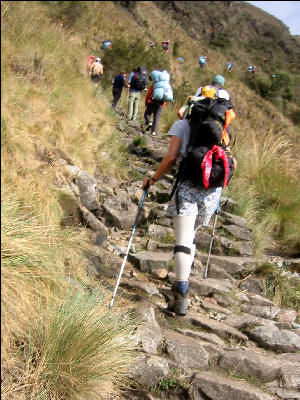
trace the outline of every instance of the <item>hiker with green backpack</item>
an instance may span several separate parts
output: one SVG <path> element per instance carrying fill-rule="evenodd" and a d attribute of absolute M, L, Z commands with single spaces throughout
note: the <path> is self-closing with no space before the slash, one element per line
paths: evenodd
<path fill-rule="evenodd" d="M 143 189 L 156 183 L 178 160 L 180 163 L 167 212 L 168 216 L 173 218 L 175 238 L 174 255 L 176 280 L 171 289 L 172 297 L 168 302 L 168 310 L 180 315 L 186 315 L 188 307 L 188 290 L 190 273 L 195 253 L 194 239 L 195 235 L 195 223 L 197 217 L 200 226 L 207 226 L 211 218 L 219 206 L 222 190 L 228 183 L 237 165 L 236 161 L 231 155 L 229 146 L 230 138 L 228 127 L 235 115 L 231 104 L 228 99 L 204 97 L 197 100 L 190 100 L 186 118 L 178 120 L 172 125 L 168 133 L 171 139 L 168 151 L 152 177 L 146 176 L 143 181 Z"/>

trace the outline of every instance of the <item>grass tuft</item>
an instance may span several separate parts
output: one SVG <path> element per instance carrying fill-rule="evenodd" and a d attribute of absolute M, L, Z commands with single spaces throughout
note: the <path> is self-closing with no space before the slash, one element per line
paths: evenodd
<path fill-rule="evenodd" d="M 39 398 L 48 399 L 77 398 L 82 400 L 93 392 L 95 398 L 100 398 L 103 386 L 115 390 L 120 386 L 132 357 L 132 318 L 128 315 L 108 308 L 110 294 L 105 287 L 95 285 L 92 279 L 87 276 L 87 261 L 83 255 L 85 238 L 83 233 L 74 229 L 62 229 L 58 226 L 45 226 L 31 208 L 20 201 L 10 186 L 2 185 L 1 271 L 2 363 L 5 379 L 2 385 L 3 399 L 18 398 L 35 399 Z"/>

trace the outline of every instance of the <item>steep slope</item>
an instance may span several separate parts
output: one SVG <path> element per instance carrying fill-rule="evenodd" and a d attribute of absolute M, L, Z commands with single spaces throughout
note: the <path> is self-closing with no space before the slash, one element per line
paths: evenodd
<path fill-rule="evenodd" d="M 240 167 L 236 175 L 235 183 L 232 187 L 232 195 L 241 198 L 246 210 L 263 210 L 259 204 L 264 204 L 263 196 L 267 197 L 273 205 L 263 216 L 247 214 L 252 221 L 257 234 L 264 231 L 257 242 L 262 244 L 271 232 L 286 232 L 288 237 L 281 248 L 287 248 L 291 242 L 298 243 L 297 235 L 298 214 L 296 207 L 298 192 L 294 193 L 292 202 L 288 201 L 288 212 L 284 211 L 280 202 L 275 201 L 274 208 L 272 188 L 267 182 L 257 185 L 261 178 L 261 167 L 267 171 L 269 167 L 261 159 L 260 166 L 254 167 L 252 163 L 269 153 L 274 163 L 267 180 L 273 181 L 276 187 L 278 182 L 290 182 L 291 187 L 274 188 L 274 192 L 292 193 L 300 170 L 298 161 L 299 147 L 299 127 L 293 123 L 287 113 L 294 109 L 297 114 L 297 105 L 280 97 L 280 90 L 288 83 L 282 80 L 273 96 L 274 104 L 249 88 L 253 85 L 265 85 L 270 78 L 263 71 L 262 63 L 256 65 L 259 71 L 258 77 L 248 73 L 248 61 L 252 63 L 247 49 L 241 41 L 235 44 L 236 31 L 230 36 L 231 44 L 228 49 L 210 45 L 204 36 L 197 40 L 189 35 L 189 29 L 182 23 L 186 20 L 181 16 L 181 9 L 186 13 L 192 13 L 189 26 L 198 29 L 197 16 L 203 18 L 202 7 L 199 2 L 181 2 L 175 10 L 161 10 L 161 2 L 121 2 L 111 3 L 107 2 L 102 13 L 102 6 L 92 2 L 85 15 L 85 21 L 90 21 L 89 30 L 78 23 L 79 29 L 91 52 L 102 54 L 106 70 L 106 75 L 103 84 L 109 85 L 113 76 L 117 73 L 120 65 L 129 71 L 135 67 L 134 61 L 135 57 L 134 46 L 130 46 L 137 38 L 142 41 L 147 50 L 150 41 L 168 39 L 172 32 L 171 49 L 169 53 L 163 55 L 161 63 L 169 67 L 172 82 L 175 92 L 175 104 L 168 106 L 169 112 L 163 112 L 161 127 L 165 132 L 176 118 L 176 108 L 183 103 L 188 95 L 195 92 L 202 83 L 209 81 L 214 73 L 222 73 L 226 79 L 226 87 L 232 95 L 232 100 L 238 116 L 233 125 L 237 138 L 235 151 L 240 162 Z M 282 40 L 288 35 L 285 47 L 294 49 L 285 51 L 278 45 L 273 46 L 277 53 L 275 58 L 270 60 L 270 64 L 276 69 L 276 60 L 292 60 L 288 54 L 298 55 L 299 46 L 288 33 L 285 27 L 275 19 L 274 29 L 281 29 L 285 33 L 279 35 Z M 125 51 L 131 55 L 128 59 L 121 53 L 113 53 L 118 67 L 114 68 L 110 55 L 99 50 L 100 41 L 108 36 L 118 49 L 127 46 Z M 243 16 L 244 5 L 237 7 L 233 16 L 226 4 L 219 2 L 225 19 L 236 18 L 242 21 L 237 30 L 244 29 L 244 23 L 248 27 L 247 17 Z M 289 221 L 290 227 L 286 229 L 271 222 L 273 211 L 279 215 L 286 214 L 284 220 Z M 261 40 L 261 35 L 265 22 L 263 18 L 264 14 L 259 14 L 261 19 L 256 23 L 261 27 L 256 34 L 252 32 L 248 40 L 257 43 Z M 198 56 L 204 52 L 208 58 L 207 68 L 201 71 L 198 65 Z M 213 1 L 204 4 L 203 8 L 208 7 L 206 15 L 213 15 L 217 8 Z M 234 70 L 227 72 L 228 51 L 233 51 L 230 58 L 234 64 Z M 265 53 L 265 45 L 254 51 L 261 61 Z M 180 53 L 186 61 L 182 64 L 178 64 L 177 57 Z M 263 228 L 260 221 L 266 218 L 271 220 Z M 112 22 L 109 27 L 105 18 L 108 12 Z M 152 63 L 146 56 L 143 61 L 146 67 Z M 252 190 L 262 192 L 254 196 L 249 194 Z M 178 54 L 172 55 L 176 42 Z M 98 32 L 98 36 L 90 36 L 94 29 Z M 250 204 L 254 199 L 258 199 L 256 205 Z M 271 26 L 272 16 L 266 20 Z M 297 253 L 298 244 L 291 252 Z M 249 170 L 256 171 L 249 176 Z M 248 9 L 246 4 L 246 10 L 253 10 L 252 6 Z M 286 67 L 291 68 L 291 64 L 287 63 Z M 298 84 L 295 80 L 295 91 Z M 180 15 L 177 19 L 172 15 Z M 235 53 L 240 55 L 235 59 Z M 293 76 L 297 79 L 296 71 Z M 106 66 L 106 57 L 109 62 Z M 285 177 L 279 178 L 282 173 Z"/>
<path fill-rule="evenodd" d="M 6 212 L 2 258 L 5 262 L 2 273 L 5 295 L 2 299 L 3 313 L 3 390 L 5 399 L 74 398 L 74 392 L 79 399 L 110 397 L 111 385 L 119 386 L 132 354 L 132 332 L 139 328 L 141 351 L 134 382 L 141 385 L 140 371 L 151 373 L 155 364 L 154 390 L 173 386 L 172 366 L 175 358 L 179 368 L 187 368 L 188 360 L 181 364 L 177 332 L 171 332 L 174 319 L 164 314 L 165 298 L 173 278 L 171 261 L 165 278 L 149 277 L 149 271 L 141 271 L 133 265 L 140 264 L 140 251 L 168 252 L 172 246 L 172 235 L 162 214 L 173 177 L 169 174 L 146 202 L 143 217 L 162 226 L 165 244 L 149 224 L 140 225 L 135 244 L 138 256 L 131 254 L 131 273 L 126 271 L 116 307 L 108 313 L 107 302 L 115 282 L 141 193 L 141 180 L 145 173 L 151 173 L 166 150 L 168 143 L 165 133 L 176 117 L 176 107 L 217 71 L 225 74 L 238 117 L 233 127 L 238 137 L 234 150 L 239 158 L 239 169 L 228 194 L 237 201 L 254 234 L 254 248 L 266 250 L 274 236 L 281 239 L 279 251 L 290 255 L 300 251 L 297 212 L 298 164 L 290 155 L 298 152 L 297 127 L 274 105 L 249 89 L 240 61 L 244 59 L 241 46 L 236 72 L 226 73 L 227 53 L 191 37 L 169 12 L 162 12 L 159 2 L 137 2 L 127 10 L 118 2 L 2 2 L 2 116 L 2 205 Z M 244 340 L 258 320 L 248 316 L 235 319 L 235 312 L 258 313 L 265 333 L 272 330 L 272 346 L 290 351 L 298 348 L 298 326 L 292 324 L 300 300 L 289 276 L 278 274 L 278 265 L 286 267 L 286 262 L 274 262 L 275 275 L 267 265 L 268 277 L 258 283 L 255 271 L 248 269 L 243 276 L 229 276 L 228 271 L 219 269 L 229 265 L 228 254 L 243 249 L 238 241 L 220 235 L 216 251 L 227 249 L 226 262 L 215 257 L 216 267 L 212 268 L 210 289 L 201 278 L 204 266 L 196 265 L 192 309 L 201 315 L 197 322 L 206 330 L 214 330 L 215 345 L 206 344 L 212 340 L 203 332 L 198 354 L 202 354 L 206 369 L 216 361 L 220 364 L 217 387 L 222 391 L 228 384 L 220 375 L 223 367 L 233 376 L 245 357 L 243 352 L 232 358 L 227 351 L 241 347 L 226 334 L 235 332 L 234 340 Z M 136 149 L 131 142 L 141 135 L 142 102 L 137 126 L 127 126 L 124 116 L 127 100 L 125 92 L 121 101 L 120 117 L 111 110 L 111 80 L 121 64 L 129 71 L 136 65 L 134 43 L 138 37 L 146 48 L 136 47 L 141 54 L 146 54 L 150 41 L 168 39 L 177 43 L 186 63 L 180 65 L 172 50 L 161 59 L 170 67 L 176 102 L 165 107 L 157 140 L 148 139 L 148 149 Z M 258 385 L 263 384 L 261 376 L 274 379 L 266 397 L 255 386 L 238 385 L 239 374 L 229 380 L 228 399 L 235 393 L 246 393 L 256 399 L 293 395 L 298 376 L 292 368 L 293 354 L 287 354 L 287 363 L 281 364 L 282 358 L 270 353 L 276 359 L 276 377 L 262 369 L 269 355 L 258 363 Z M 90 83 L 86 68 L 87 57 L 91 52 L 102 56 L 106 68 L 102 87 L 97 91 Z M 108 67 L 109 54 L 98 50 L 101 42 L 109 37 L 116 44 L 125 43 L 129 58 L 120 53 L 116 69 Z M 157 302 L 155 310 L 137 310 L 150 325 L 150 336 L 154 342 L 149 344 L 147 327 L 136 323 L 128 329 L 125 322 L 133 320 L 131 311 L 146 297 Z M 189 395 L 214 398 L 210 388 L 213 377 L 207 372 L 203 378 L 197 376 Z M 244 282 L 249 292 L 248 300 L 244 295 L 226 314 L 228 287 L 234 299 L 238 285 Z M 111 348 L 102 347 L 102 330 L 113 317 Z M 248 348 L 262 354 L 255 340 L 268 344 L 268 338 L 256 330 Z M 198 69 L 197 58 L 205 50 L 210 61 L 205 72 Z M 216 323 L 217 312 L 227 315 L 230 327 Z M 265 288 L 271 292 L 273 301 L 252 294 Z M 238 373 L 251 378 L 257 359 L 248 370 L 239 369 Z M 197 335 L 190 320 L 183 335 Z M 208 241 L 209 232 L 204 232 L 199 239 L 199 248 Z M 184 382 L 177 397 L 188 395 Z M 98 329 L 98 314 L 104 315 L 104 324 Z M 162 341 L 157 343 L 161 326 L 165 330 Z M 226 353 L 221 354 L 222 338 L 226 340 Z M 206 254 L 199 252 L 196 258 L 205 262 Z M 157 357 L 155 345 L 164 352 L 163 357 Z M 252 309 L 258 302 L 269 309 Z M 15 206 L 19 212 L 14 219 L 10 213 Z M 286 320 L 275 320 L 281 310 Z M 82 352 L 90 349 L 96 353 L 86 353 L 83 364 Z M 212 313 L 209 302 L 225 308 L 214 307 Z M 145 60 L 145 66 L 153 67 L 152 61 Z M 90 347 L 83 345 L 95 337 Z M 120 219 L 117 214 L 119 204 L 121 208 Z M 224 278 L 235 284 L 224 284 Z M 160 318 L 160 329 L 155 322 Z M 294 144 L 291 150 L 288 139 Z M 232 268 L 239 268 L 235 261 Z M 285 387 L 280 389 L 282 379 Z"/>

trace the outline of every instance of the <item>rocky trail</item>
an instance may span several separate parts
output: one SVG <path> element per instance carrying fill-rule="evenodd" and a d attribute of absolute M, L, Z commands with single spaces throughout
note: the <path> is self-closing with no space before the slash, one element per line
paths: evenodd
<path fill-rule="evenodd" d="M 129 373 L 133 383 L 125 398 L 132 400 L 184 399 L 195 400 L 247 400 L 300 399 L 300 319 L 295 310 L 279 307 L 264 296 L 262 281 L 253 273 L 260 260 L 253 258 L 252 233 L 245 219 L 234 214 L 235 202 L 230 199 L 223 199 L 216 230 L 208 277 L 203 279 L 212 230 L 213 218 L 209 227 L 196 231 L 196 256 L 192 269 L 189 291 L 190 308 L 186 317 L 179 317 L 165 310 L 171 285 L 175 278 L 173 256 L 174 239 L 171 219 L 164 217 L 173 180 L 172 174 L 166 176 L 148 191 L 116 298 L 115 302 L 135 309 L 136 321 L 135 346 L 139 351 Z M 108 176 L 93 176 L 73 165 L 53 150 L 55 161 L 72 177 L 69 183 L 62 182 L 60 188 L 69 199 L 64 223 L 71 225 L 83 220 L 88 227 L 93 245 L 93 253 L 89 256 L 90 264 L 88 272 L 107 284 L 113 291 L 128 244 L 142 194 L 141 184 L 144 174 L 153 172 L 168 149 L 168 139 L 162 136 L 141 135 L 140 122 L 127 122 L 123 112 L 119 109 L 117 127 L 130 155 L 130 162 L 137 179 L 121 183 Z M 135 146 L 132 140 L 139 135 L 145 136 L 147 147 Z M 295 266 L 299 271 L 299 260 L 292 260 Z"/>

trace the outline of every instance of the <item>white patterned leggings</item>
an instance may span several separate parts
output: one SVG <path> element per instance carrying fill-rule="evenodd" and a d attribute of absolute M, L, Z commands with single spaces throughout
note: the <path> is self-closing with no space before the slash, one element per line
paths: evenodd
<path fill-rule="evenodd" d="M 196 216 L 177 216 L 173 217 L 175 236 L 175 241 L 176 245 L 184 246 L 191 249 L 191 255 L 180 251 L 176 252 L 174 256 L 175 266 L 175 270 L 176 280 L 188 280 L 189 278 L 192 263 L 194 258 L 195 252 L 195 246 L 194 242 L 195 232 L 195 226 Z"/>
<path fill-rule="evenodd" d="M 199 226 L 207 226 L 211 218 L 216 210 L 221 196 L 222 188 L 218 188 L 206 190 L 197 188 L 193 185 L 191 183 L 185 182 L 178 187 L 178 204 L 179 212 L 178 214 L 174 199 L 170 202 L 167 213 L 168 215 L 173 217 L 175 240 L 175 246 L 183 246 L 191 249 L 190 255 L 182 251 L 177 251 L 174 256 L 176 280 L 188 280 L 190 275 L 191 267 L 195 254 L 195 247 L 194 243 L 196 218 L 198 217 Z"/>

